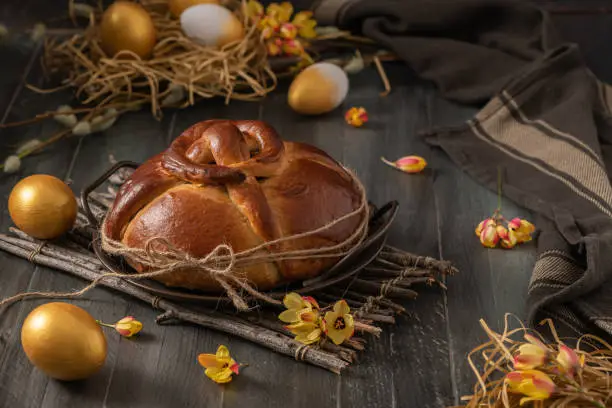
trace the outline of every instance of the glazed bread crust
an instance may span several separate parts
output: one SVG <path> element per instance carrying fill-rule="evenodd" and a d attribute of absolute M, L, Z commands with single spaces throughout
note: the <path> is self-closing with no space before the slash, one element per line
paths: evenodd
<path fill-rule="evenodd" d="M 105 235 L 132 248 L 143 248 L 151 238 L 162 237 L 176 248 L 196 257 L 204 257 L 221 244 L 229 244 L 236 253 L 268 242 L 317 229 L 359 208 L 361 195 L 351 176 L 336 162 L 323 151 L 305 144 L 282 141 L 274 129 L 264 122 L 249 121 L 209 120 L 192 126 L 176 139 L 166 151 L 150 159 L 137 169 L 121 188 L 103 224 Z M 283 283 L 315 277 L 338 260 L 331 258 L 264 262 L 248 266 L 234 272 L 260 290 L 267 290 Z M 318 248 L 343 242 L 357 229 L 361 220 L 352 217 L 316 234 L 266 247 L 265 251 L 272 252 Z M 210 292 L 221 292 L 221 286 L 205 272 L 187 268 L 156 278 L 166 285 Z M 126 259 L 139 272 L 147 271 L 142 265 Z"/>

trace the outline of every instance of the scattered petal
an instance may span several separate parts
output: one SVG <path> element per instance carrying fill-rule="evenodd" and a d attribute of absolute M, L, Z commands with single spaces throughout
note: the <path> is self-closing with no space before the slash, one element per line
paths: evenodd
<path fill-rule="evenodd" d="M 345 114 L 345 121 L 350 125 L 356 127 L 360 127 L 368 121 L 368 115 L 366 110 L 362 107 L 351 107 Z"/>
<path fill-rule="evenodd" d="M 418 173 L 422 171 L 427 165 L 425 159 L 419 156 L 406 156 L 401 158 L 394 162 L 389 161 L 383 157 L 381 159 L 384 163 L 388 165 L 396 168 L 407 173 Z"/>
<path fill-rule="evenodd" d="M 215 382 L 218 383 L 229 383 L 232 379 L 232 375 L 234 374 L 238 375 L 240 366 L 231 356 L 228 348 L 224 345 L 220 345 L 217 350 L 216 354 L 200 354 L 198 357 L 199 364 L 206 368 L 205 375 Z"/>
<path fill-rule="evenodd" d="M 3 165 L 3 168 L 4 172 L 9 174 L 17 172 L 20 168 L 21 164 L 21 160 L 18 156 L 14 155 L 10 155 L 12 156 L 7 157 Z"/>

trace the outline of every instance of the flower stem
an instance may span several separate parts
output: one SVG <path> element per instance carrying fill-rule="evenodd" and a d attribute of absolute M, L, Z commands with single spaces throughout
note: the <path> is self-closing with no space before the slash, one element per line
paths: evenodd
<path fill-rule="evenodd" d="M 501 166 L 499 166 L 498 169 L 498 187 L 498 202 L 497 211 L 501 213 L 502 203 L 502 181 Z"/>
<path fill-rule="evenodd" d="M 100 321 L 101 320 L 96 320 L 97 323 L 102 326 L 112 328 L 114 329 L 116 327 L 113 325 L 107 324 Z"/>

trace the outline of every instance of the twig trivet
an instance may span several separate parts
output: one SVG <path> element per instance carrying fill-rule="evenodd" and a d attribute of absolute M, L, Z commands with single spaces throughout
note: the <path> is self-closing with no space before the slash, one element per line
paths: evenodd
<path fill-rule="evenodd" d="M 129 295 L 149 304 L 156 302 L 159 309 L 165 312 L 158 317 L 160 323 L 173 319 L 196 324 L 201 326 L 237 336 L 268 348 L 293 358 L 302 344 L 288 337 L 260 326 L 254 325 L 241 319 L 210 310 L 206 314 L 194 312 L 184 307 L 169 301 L 156 299 L 156 297 L 122 279 L 111 277 L 99 284 L 111 288 Z M 88 281 L 94 281 L 99 275 L 101 270 L 89 269 L 74 262 L 64 260 L 53 257 L 59 252 L 45 245 L 40 253 L 33 257 L 34 263 L 65 271 Z M 312 347 L 300 354 L 301 359 L 309 363 L 326 369 L 335 373 L 339 373 L 348 366 L 348 362 L 327 351 Z M 21 239 L 0 234 L 0 248 L 15 255 L 26 258 L 37 248 L 39 244 Z M 51 256 L 43 254 L 46 252 L 55 254 Z M 63 258 L 69 257 L 63 252 Z"/>

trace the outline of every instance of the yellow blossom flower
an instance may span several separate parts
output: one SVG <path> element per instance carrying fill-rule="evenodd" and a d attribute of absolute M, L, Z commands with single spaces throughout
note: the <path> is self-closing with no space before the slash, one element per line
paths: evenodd
<path fill-rule="evenodd" d="M 350 313 L 350 309 L 346 301 L 342 300 L 336 302 L 333 308 L 333 311 L 328 311 L 325 315 L 323 322 L 324 333 L 337 345 L 341 344 L 346 340 L 351 338 L 354 333 L 354 322 L 353 317 Z"/>
<path fill-rule="evenodd" d="M 239 375 L 239 366 L 234 359 L 231 358 L 230 353 L 227 347 L 223 345 L 220 345 L 217 350 L 216 354 L 200 354 L 198 357 L 199 364 L 206 368 L 205 372 L 206 376 L 217 383 L 227 383 L 231 381 L 233 374 Z"/>
<path fill-rule="evenodd" d="M 536 368 L 542 365 L 547 361 L 549 352 L 548 348 L 538 339 L 530 334 L 526 334 L 525 339 L 529 342 L 519 346 L 518 353 L 514 358 L 514 370 L 527 370 Z"/>
<path fill-rule="evenodd" d="M 565 345 L 560 345 L 558 354 L 556 360 L 563 373 L 568 374 L 571 378 L 576 374 L 577 369 L 583 365 L 574 350 Z"/>
<path fill-rule="evenodd" d="M 283 52 L 288 55 L 300 55 L 304 54 L 304 49 L 302 43 L 297 39 L 288 39 L 283 42 L 282 49 Z"/>
<path fill-rule="evenodd" d="M 480 238 L 481 244 L 486 247 L 491 248 L 495 248 L 499 240 L 499 236 L 497 232 L 497 226 L 495 220 L 490 218 L 485 220 L 483 225 L 481 229 Z"/>
<path fill-rule="evenodd" d="M 507 228 L 502 225 L 496 225 L 496 231 L 500 241 L 503 248 L 510 249 L 517 245 L 517 239 L 515 234 L 512 229 L 508 230 Z"/>
<path fill-rule="evenodd" d="M 362 107 L 351 107 L 345 114 L 345 121 L 350 125 L 356 127 L 360 127 L 368 121 L 368 115 L 366 110 Z"/>
<path fill-rule="evenodd" d="M 272 38 L 274 36 L 275 30 L 276 29 L 269 25 L 263 25 L 261 28 L 261 35 L 263 39 L 268 40 Z"/>
<path fill-rule="evenodd" d="M 508 224 L 509 229 L 513 231 L 516 237 L 518 243 L 522 243 L 531 241 L 532 237 L 531 236 L 535 230 L 535 226 L 529 222 L 525 220 L 518 218 L 513 218 Z"/>
<path fill-rule="evenodd" d="M 280 36 L 285 39 L 295 39 L 298 33 L 298 29 L 297 28 L 294 24 L 290 23 L 283 23 L 280 27 Z"/>
<path fill-rule="evenodd" d="M 262 17 L 264 13 L 264 9 L 263 5 L 259 2 L 255 0 L 249 0 L 247 3 L 247 15 L 252 18 L 258 18 Z"/>
<path fill-rule="evenodd" d="M 317 343 L 321 339 L 322 331 L 318 317 L 317 317 L 316 321 L 302 321 L 286 326 L 286 329 L 295 335 L 295 340 L 302 343 L 306 345 Z M 309 312 L 313 313 L 314 316 L 314 312 Z"/>
<path fill-rule="evenodd" d="M 269 56 L 276 56 L 281 54 L 282 50 L 282 42 L 280 39 L 276 38 L 277 39 L 272 39 L 267 41 L 266 43 L 267 51 Z"/>
<path fill-rule="evenodd" d="M 316 37 L 316 33 L 315 28 L 317 23 L 312 17 L 312 11 L 302 11 L 297 13 L 294 17 L 292 22 L 298 29 L 298 33 L 300 37 L 308 39 Z"/>
<path fill-rule="evenodd" d="M 318 316 L 318 312 L 319 306 L 315 299 L 309 296 L 301 296 L 294 292 L 284 295 L 283 304 L 287 309 L 278 316 L 281 321 L 288 323 L 292 323 L 301 322 L 302 320 L 311 321 L 316 320 L 310 315 L 305 313 L 312 312 Z"/>
<path fill-rule="evenodd" d="M 272 17 L 282 24 L 290 21 L 291 16 L 293 13 L 293 5 L 289 2 L 284 2 L 282 3 L 273 3 L 269 4 L 266 10 L 266 14 L 271 17 Z"/>
<path fill-rule="evenodd" d="M 555 384 L 549 376 L 543 372 L 538 370 L 525 370 L 523 371 L 514 371 L 507 374 L 505 380 L 509 387 L 510 392 L 522 394 L 526 396 L 519 401 L 521 406 L 530 401 L 541 401 L 549 398 L 556 388 Z"/>
<path fill-rule="evenodd" d="M 129 338 L 138 333 L 142 330 L 143 324 L 139 321 L 138 321 L 132 316 L 127 316 L 118 321 L 114 326 L 115 329 L 121 336 Z"/>

